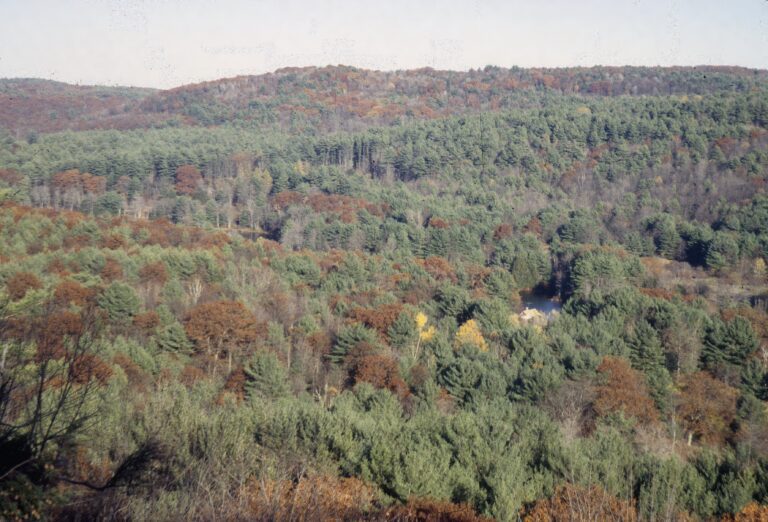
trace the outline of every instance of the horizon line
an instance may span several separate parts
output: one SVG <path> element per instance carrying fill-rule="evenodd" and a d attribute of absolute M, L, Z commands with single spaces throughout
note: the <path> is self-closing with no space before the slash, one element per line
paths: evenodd
<path fill-rule="evenodd" d="M 730 64 L 663 65 L 634 65 L 630 64 L 616 65 L 604 64 L 582 65 L 546 66 L 503 66 L 488 64 L 476 68 L 472 67 L 464 69 L 445 69 L 429 66 L 395 69 L 376 69 L 344 64 L 328 64 L 324 65 L 287 65 L 269 71 L 248 73 L 192 81 L 169 87 L 157 87 L 114 83 L 81 83 L 77 81 L 68 81 L 42 77 L 0 77 L 0 82 L 17 81 L 41 81 L 86 88 L 93 87 L 164 91 L 168 91 L 180 88 L 248 77 L 257 77 L 291 72 L 292 70 L 329 69 L 338 69 L 345 68 L 374 73 L 394 73 L 424 71 L 431 71 L 439 73 L 467 73 L 494 68 L 506 70 L 549 71 L 576 69 L 626 69 L 631 68 L 642 69 L 736 69 L 756 73 L 768 73 L 768 67 L 764 68 Z"/>

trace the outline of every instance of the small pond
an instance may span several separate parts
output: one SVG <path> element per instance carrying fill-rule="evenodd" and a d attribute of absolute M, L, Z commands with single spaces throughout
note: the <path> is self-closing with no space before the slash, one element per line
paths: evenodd
<path fill-rule="evenodd" d="M 562 304 L 558 298 L 541 292 L 521 292 L 521 299 L 523 308 L 529 308 L 537 310 L 548 316 L 553 312 L 558 312 L 562 309 Z"/>

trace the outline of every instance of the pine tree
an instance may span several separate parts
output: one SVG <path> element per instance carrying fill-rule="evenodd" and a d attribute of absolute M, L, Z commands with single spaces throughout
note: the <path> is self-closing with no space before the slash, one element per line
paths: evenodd
<path fill-rule="evenodd" d="M 156 341 L 159 348 L 164 351 L 179 353 L 190 353 L 192 349 L 192 345 L 187 336 L 183 326 L 179 322 L 174 322 L 161 329 L 157 336 Z"/>
<path fill-rule="evenodd" d="M 641 371 L 645 374 L 653 397 L 658 407 L 663 410 L 668 396 L 671 378 L 665 364 L 665 355 L 657 332 L 647 321 L 642 320 L 635 325 L 634 331 L 627 342 L 630 348 L 630 359 L 634 368 Z"/>
<path fill-rule="evenodd" d="M 361 343 L 366 343 L 373 345 L 377 345 L 377 333 L 359 323 L 355 323 L 340 331 L 328 357 L 329 360 L 337 364 L 343 362 L 346 357 L 355 347 Z"/>
<path fill-rule="evenodd" d="M 139 297 L 131 287 L 123 283 L 117 282 L 112 284 L 99 296 L 98 301 L 99 306 L 105 310 L 112 321 L 123 321 L 128 319 L 138 312 L 140 305 Z"/>
<path fill-rule="evenodd" d="M 748 358 L 758 347 L 758 341 L 754 331 L 748 320 L 740 316 L 736 317 L 727 323 L 717 320 L 706 332 L 702 354 L 702 360 L 709 369 L 722 365 L 742 366 Z"/>
<path fill-rule="evenodd" d="M 417 333 L 416 324 L 413 317 L 406 310 L 399 314 L 397 318 L 388 329 L 387 334 L 390 344 L 394 347 L 401 349 L 408 347 L 417 341 Z"/>
<path fill-rule="evenodd" d="M 263 398 L 273 399 L 287 396 L 290 390 L 288 382 L 288 374 L 285 368 L 280 362 L 275 354 L 269 351 L 263 350 L 257 353 L 245 367 L 244 372 L 246 378 L 245 387 L 246 394 L 250 398 L 258 397 Z"/>

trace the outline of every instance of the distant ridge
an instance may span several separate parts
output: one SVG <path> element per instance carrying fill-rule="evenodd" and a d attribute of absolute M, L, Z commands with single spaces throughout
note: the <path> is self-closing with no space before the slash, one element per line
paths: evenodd
<path fill-rule="evenodd" d="M 375 125 L 387 125 L 408 119 L 426 119 L 537 103 L 540 95 L 550 93 L 585 96 L 656 95 L 701 95 L 713 92 L 744 91 L 768 86 L 768 71 L 731 66 L 647 67 L 501 68 L 492 66 L 464 72 L 435 70 L 430 68 L 393 71 L 377 71 L 339 65 L 322 67 L 286 67 L 267 74 L 240 76 L 180 86 L 166 90 L 126 87 L 83 86 L 38 79 L 0 79 L 0 127 L 15 134 L 69 130 L 146 128 L 154 126 L 215 125 L 236 121 L 258 126 L 311 126 L 325 131 L 357 130 Z"/>

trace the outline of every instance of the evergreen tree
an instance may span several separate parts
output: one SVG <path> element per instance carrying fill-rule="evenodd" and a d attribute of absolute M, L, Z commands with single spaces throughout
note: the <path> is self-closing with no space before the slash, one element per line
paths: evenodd
<path fill-rule="evenodd" d="M 98 299 L 99 306 L 105 310 L 111 320 L 119 322 L 127 320 L 138 312 L 140 305 L 139 298 L 133 288 L 124 283 L 119 282 L 115 282 L 105 289 Z"/>
<path fill-rule="evenodd" d="M 378 345 L 378 337 L 376 332 L 366 327 L 359 323 L 353 323 L 353 324 L 341 330 L 339 333 L 328 357 L 329 360 L 337 364 L 343 362 L 347 355 L 351 353 L 353 349 L 363 343 L 373 346 Z"/>
<path fill-rule="evenodd" d="M 708 328 L 704 338 L 704 344 L 702 352 L 702 360 L 705 366 L 711 369 L 722 365 L 741 366 L 746 363 L 747 359 L 758 347 L 758 341 L 754 331 L 748 320 L 740 316 L 737 316 L 727 323 L 717 320 Z"/>
<path fill-rule="evenodd" d="M 407 311 L 402 311 L 389 328 L 387 334 L 390 344 L 399 349 L 403 349 L 417 342 L 418 334 L 415 321 L 411 314 Z"/>
<path fill-rule="evenodd" d="M 272 351 L 262 350 L 255 354 L 251 360 L 244 368 L 245 378 L 245 389 L 247 396 L 252 398 L 257 397 L 261 398 L 274 399 L 287 396 L 290 390 L 287 371 Z"/>
<path fill-rule="evenodd" d="M 651 394 L 660 410 L 664 410 L 666 400 L 671 382 L 671 378 L 665 364 L 665 357 L 659 337 L 655 329 L 646 320 L 641 320 L 635 325 L 634 330 L 628 340 L 628 344 L 630 348 L 630 359 L 634 368 L 643 372 L 646 376 Z"/>
<path fill-rule="evenodd" d="M 161 329 L 158 333 L 156 338 L 156 342 L 159 348 L 164 351 L 178 353 L 192 353 L 192 345 L 187 336 L 184 327 L 178 322 L 174 321 Z"/>

